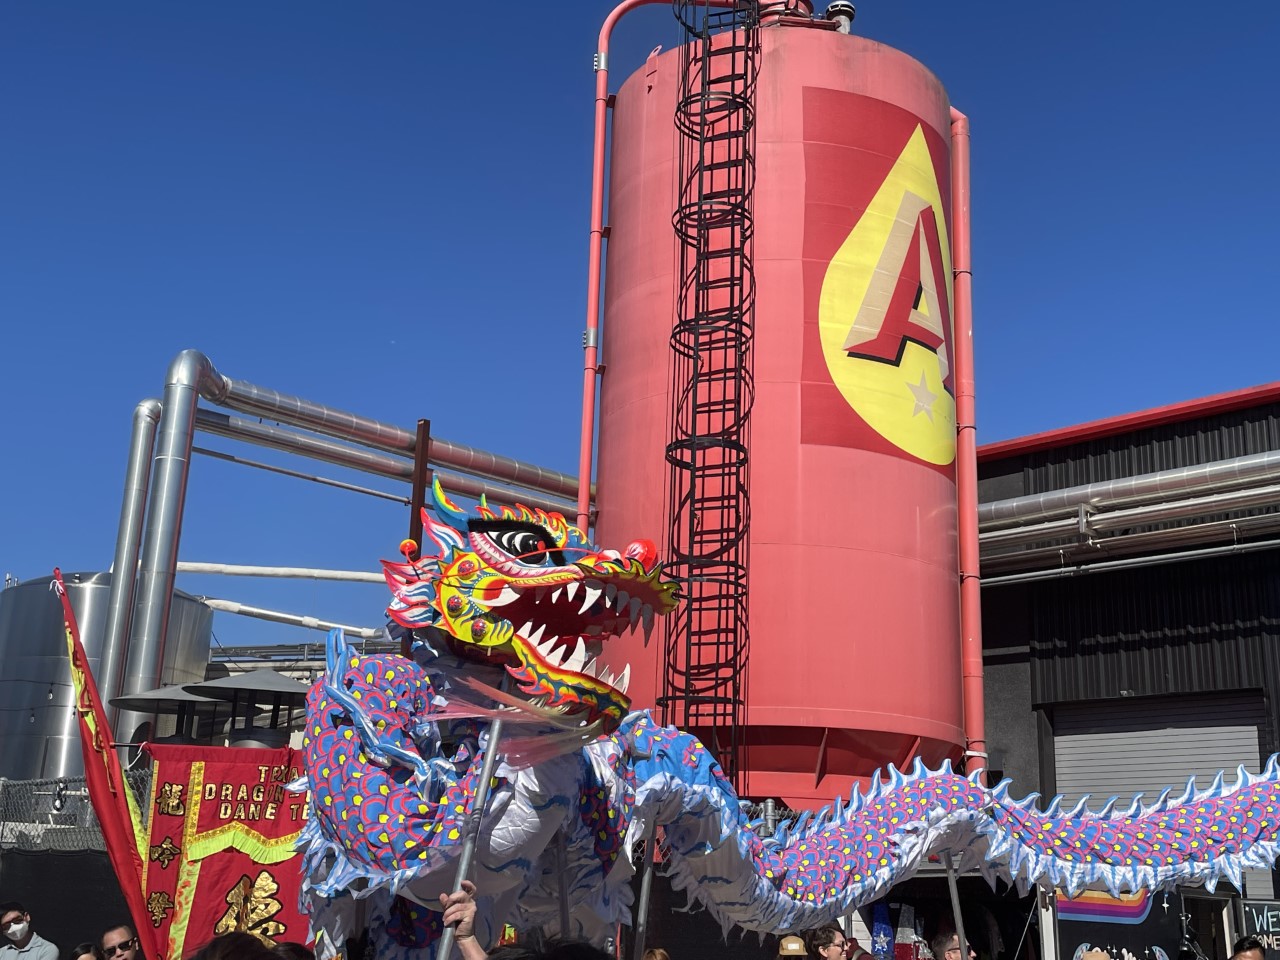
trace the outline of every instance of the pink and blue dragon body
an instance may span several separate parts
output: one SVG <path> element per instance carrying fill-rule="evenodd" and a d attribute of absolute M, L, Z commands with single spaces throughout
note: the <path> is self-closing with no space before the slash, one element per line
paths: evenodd
<path fill-rule="evenodd" d="M 562 517 L 520 507 L 462 512 L 437 486 L 424 528 L 439 549 L 433 556 L 385 564 L 395 621 L 414 632 L 414 656 L 359 656 L 335 632 L 328 640 L 326 673 L 308 696 L 305 744 L 311 814 L 300 841 L 304 862 L 304 904 L 315 927 L 336 941 L 367 926 L 379 958 L 430 957 L 439 930 L 438 895 L 451 888 L 492 719 L 500 710 L 507 719 L 495 781 L 482 818 L 474 879 L 480 892 L 480 937 L 492 942 L 505 922 L 519 929 L 558 928 L 560 883 L 567 884 L 573 934 L 601 941 L 631 918 L 631 850 L 656 830 L 672 882 L 729 928 L 776 932 L 818 925 L 878 899 L 936 854 L 951 852 L 958 865 L 1029 887 L 1123 891 L 1240 880 L 1242 871 L 1273 865 L 1280 826 L 1280 771 L 1274 758 L 1260 775 L 1241 771 L 1233 785 L 1222 782 L 1115 810 L 1115 800 L 1092 812 L 1084 801 L 1068 812 L 1009 797 L 1007 782 L 991 788 L 944 768 L 889 771 L 861 791 L 762 836 L 712 756 L 695 738 L 628 709 L 626 669 L 616 677 L 595 660 L 609 638 L 626 629 L 646 629 L 676 606 L 672 584 L 662 582 L 653 545 L 640 540 L 620 553 L 597 547 Z M 556 836 L 562 836 L 566 870 L 558 871 Z"/>

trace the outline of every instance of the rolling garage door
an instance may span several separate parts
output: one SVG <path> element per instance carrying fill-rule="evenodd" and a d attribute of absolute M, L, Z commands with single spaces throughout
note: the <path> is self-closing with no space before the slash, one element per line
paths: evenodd
<path fill-rule="evenodd" d="M 1148 802 L 1155 800 L 1163 788 L 1171 785 L 1179 795 L 1188 777 L 1195 775 L 1198 788 L 1208 787 L 1218 771 L 1227 771 L 1227 782 L 1233 782 L 1239 765 L 1252 773 L 1260 770 L 1259 725 L 1267 721 L 1261 693 L 1114 700 L 1085 704 L 1059 704 L 1052 709 L 1057 792 L 1063 794 L 1065 810 L 1086 793 L 1093 797 L 1090 806 L 1097 810 L 1107 798 L 1118 795 L 1125 806 L 1135 793 L 1143 793 Z M 1245 875 L 1249 896 L 1272 897 L 1271 872 L 1254 871 Z"/>

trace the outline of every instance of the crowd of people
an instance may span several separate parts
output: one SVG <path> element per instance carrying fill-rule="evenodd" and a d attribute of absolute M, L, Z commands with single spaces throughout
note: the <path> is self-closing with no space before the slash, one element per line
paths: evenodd
<path fill-rule="evenodd" d="M 610 954 L 586 942 L 567 939 L 552 940 L 538 947 L 520 945 L 502 947 L 488 953 L 475 937 L 475 886 L 465 880 L 459 892 L 440 896 L 444 923 L 453 927 L 457 946 L 464 960 L 616 960 Z M 871 960 L 870 954 L 833 922 L 801 933 L 783 935 L 778 942 L 778 960 Z M 0 902 L 0 960 L 64 960 L 57 946 L 37 934 L 30 911 L 19 901 Z M 314 953 L 301 944 L 281 942 L 270 945 L 249 933 L 229 932 L 215 937 L 186 960 L 314 960 Z M 128 924 L 119 924 L 106 929 L 95 942 L 80 943 L 65 954 L 66 960 L 144 960 L 135 930 Z M 935 960 L 978 960 L 971 945 L 965 955 L 958 933 L 944 925 L 930 941 L 929 950 Z M 1252 936 L 1235 943 L 1230 960 L 1265 960 L 1265 944 Z M 646 950 L 642 960 L 672 960 L 666 950 L 658 948 Z M 1098 949 L 1087 951 L 1080 960 L 1116 960 L 1106 952 Z"/>
<path fill-rule="evenodd" d="M 130 924 L 119 924 L 106 929 L 96 941 L 80 943 L 63 954 L 57 946 L 37 934 L 30 911 L 19 901 L 0 903 L 0 932 L 5 936 L 0 948 L 0 960 L 116 960 L 149 960 L 142 955 L 136 932 Z M 189 960 L 314 960 L 313 952 L 301 944 L 281 942 L 270 947 L 260 939 L 248 933 L 232 932 L 215 937 Z"/>

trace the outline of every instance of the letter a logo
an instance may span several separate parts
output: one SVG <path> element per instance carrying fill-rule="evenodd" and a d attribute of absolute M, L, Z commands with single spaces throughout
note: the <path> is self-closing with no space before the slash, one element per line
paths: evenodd
<path fill-rule="evenodd" d="M 879 189 L 833 258 L 824 277 L 819 304 L 819 327 L 824 356 L 833 381 L 847 402 L 878 434 L 910 455 L 936 465 L 951 464 L 955 455 L 955 407 L 951 377 L 951 260 L 942 200 L 930 152 L 921 127 L 917 126 Z"/>

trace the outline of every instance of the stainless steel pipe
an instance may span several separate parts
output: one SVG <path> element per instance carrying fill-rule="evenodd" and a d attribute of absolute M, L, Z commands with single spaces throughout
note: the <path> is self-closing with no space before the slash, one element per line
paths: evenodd
<path fill-rule="evenodd" d="M 1280 450 L 1261 453 L 1192 466 L 1065 488 L 1027 496 L 988 502 L 979 506 L 979 523 L 984 530 L 1075 514 L 1080 504 L 1094 505 L 1132 506 L 1169 498 L 1170 494 L 1184 495 L 1217 492 L 1280 479 Z"/>
<path fill-rule="evenodd" d="M 242 381 L 226 379 L 226 398 L 216 401 L 222 406 L 359 443 L 373 448 L 411 457 L 415 449 L 416 435 L 407 430 Z M 578 482 L 573 476 L 462 444 L 431 437 L 428 458 L 434 463 L 525 487 L 550 495 L 576 498 Z"/>
<path fill-rule="evenodd" d="M 411 460 L 350 446 L 276 426 L 201 408 L 196 415 L 196 427 L 205 432 L 311 458 L 390 479 L 408 482 L 412 479 L 413 465 Z M 576 502 L 545 495 L 533 490 L 523 490 L 490 480 L 437 468 L 434 473 L 448 492 L 474 498 L 486 497 L 492 502 L 502 504 L 518 503 L 571 517 L 576 511 Z"/>
<path fill-rule="evenodd" d="M 107 704 L 108 717 L 113 718 L 119 711 L 110 705 L 110 700 L 121 694 L 122 676 L 132 618 L 139 556 L 150 476 L 156 429 L 161 417 L 161 403 L 154 398 L 139 402 L 134 411 L 123 496 L 111 576 L 111 585 L 101 650 L 99 672 L 103 697 Z"/>

